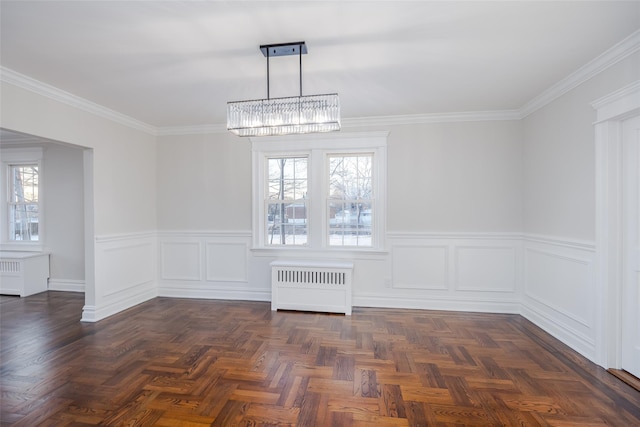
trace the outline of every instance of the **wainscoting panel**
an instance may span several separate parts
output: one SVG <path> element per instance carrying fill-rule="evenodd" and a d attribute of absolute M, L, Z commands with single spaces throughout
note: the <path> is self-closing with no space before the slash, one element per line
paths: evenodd
<path fill-rule="evenodd" d="M 448 287 L 448 263 L 449 247 L 445 245 L 441 246 L 420 246 L 416 245 L 408 246 L 394 245 L 392 252 L 392 266 L 393 288 L 398 289 L 446 290 Z"/>
<path fill-rule="evenodd" d="M 522 314 L 526 317 L 588 358 L 594 361 L 596 332 L 595 317 L 597 307 L 594 271 L 595 246 L 587 243 L 547 239 L 536 236 L 524 236 L 524 289 Z"/>
<path fill-rule="evenodd" d="M 202 251 L 200 241 L 185 241 L 172 241 L 160 242 L 160 268 L 161 266 L 160 278 L 164 280 L 202 281 L 201 264 L 201 255 Z"/>
<path fill-rule="evenodd" d="M 249 252 L 249 246 L 251 242 L 251 232 L 167 231 L 158 233 L 159 243 L 163 254 L 160 259 L 160 276 L 158 282 L 158 292 L 160 296 L 194 298 L 248 300 L 258 300 L 262 301 L 270 299 L 269 272 L 264 282 L 250 280 L 252 264 Z"/>
<path fill-rule="evenodd" d="M 99 236 L 95 238 L 95 306 L 86 306 L 83 312 L 83 321 L 97 321 L 157 296 L 156 272 L 157 268 L 157 240 L 154 233 L 134 233 L 125 235 L 107 236 Z"/>
<path fill-rule="evenodd" d="M 455 287 L 457 291 L 505 292 L 515 292 L 517 280 L 516 269 L 517 265 L 516 252 L 516 246 L 456 246 L 455 255 L 456 276 Z"/>
<path fill-rule="evenodd" d="M 240 243 L 232 242 L 206 242 L 206 277 L 207 281 L 229 282 L 247 282 L 247 276 L 248 246 L 245 242 Z"/>
<path fill-rule="evenodd" d="M 354 283 L 354 305 L 384 307 L 512 313 L 520 313 L 521 290 L 519 270 L 521 266 L 521 235 L 505 233 L 390 233 L 387 237 L 389 248 L 388 274 L 363 286 Z"/>

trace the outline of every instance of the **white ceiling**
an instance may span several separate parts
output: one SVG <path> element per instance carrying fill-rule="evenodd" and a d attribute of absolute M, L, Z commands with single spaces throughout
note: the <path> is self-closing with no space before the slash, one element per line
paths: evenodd
<path fill-rule="evenodd" d="M 596 1 L 553 2 L 549 1 L 226 1 L 0 1 L 0 65 L 156 127 L 190 126 L 226 123 L 226 101 L 266 98 L 266 62 L 258 45 L 305 40 L 309 53 L 303 57 L 303 94 L 339 92 L 344 118 L 517 109 L 640 28 L 640 2 Z M 281 57 L 271 59 L 271 97 L 298 95 L 298 57 Z"/>

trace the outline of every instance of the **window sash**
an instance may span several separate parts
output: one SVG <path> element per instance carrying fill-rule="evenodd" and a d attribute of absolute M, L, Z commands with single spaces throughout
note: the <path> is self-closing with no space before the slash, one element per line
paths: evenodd
<path fill-rule="evenodd" d="M 39 196 L 39 187 L 40 173 L 39 164 L 10 164 L 8 167 L 9 185 L 9 189 L 7 205 L 9 228 L 8 240 L 13 242 L 30 241 L 40 241 L 39 228 L 40 217 Z"/>
<path fill-rule="evenodd" d="M 342 135 L 335 134 L 307 135 L 288 137 L 250 138 L 252 144 L 253 174 L 252 183 L 254 207 L 253 214 L 253 246 L 255 250 L 265 249 L 301 251 L 327 251 L 352 250 L 361 251 L 384 250 L 386 216 L 385 209 L 386 157 L 388 132 L 356 132 Z M 296 232 L 296 245 L 274 245 L 270 239 L 268 218 L 269 204 L 284 203 L 269 196 L 267 159 L 280 157 L 306 157 L 308 161 L 308 195 L 301 199 L 297 196 L 287 195 L 284 202 L 288 204 L 303 200 L 307 202 L 306 222 L 307 228 L 306 243 L 301 245 L 297 238 L 302 233 Z M 371 209 L 361 221 L 371 221 L 370 233 L 368 227 L 358 226 L 357 243 L 347 241 L 352 237 L 347 236 L 339 244 L 331 243 L 331 214 L 336 212 L 331 210 L 330 204 L 339 201 L 329 197 L 330 178 L 327 173 L 330 155 L 339 157 L 346 156 L 365 157 L 371 159 L 371 172 L 375 175 L 368 177 L 372 179 L 370 194 L 361 194 L 359 199 L 349 196 L 339 199 L 340 203 L 358 202 Z"/>

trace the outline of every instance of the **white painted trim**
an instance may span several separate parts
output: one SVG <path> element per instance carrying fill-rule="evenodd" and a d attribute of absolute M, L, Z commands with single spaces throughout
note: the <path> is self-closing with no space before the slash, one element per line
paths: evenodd
<path fill-rule="evenodd" d="M 508 293 L 513 293 L 517 292 L 517 285 L 519 272 L 517 268 L 518 264 L 517 256 L 518 258 L 517 248 L 513 246 L 481 245 L 472 245 L 465 244 L 461 245 L 456 245 L 453 250 L 454 268 L 453 290 L 457 292 L 485 292 Z M 513 263 L 513 269 L 512 286 L 510 289 L 500 288 L 483 288 L 481 289 L 465 287 L 460 284 L 460 253 L 461 249 L 484 250 L 510 250 Z"/>
<path fill-rule="evenodd" d="M 154 136 L 158 133 L 156 127 L 143 122 L 80 97 L 5 67 L 0 65 L 0 80 L 12 85 L 32 92 L 45 97 L 111 121 L 143 132 Z"/>
<path fill-rule="evenodd" d="M 522 233 L 502 232 L 410 232 L 401 231 L 397 232 L 387 232 L 387 239 L 461 239 L 465 240 L 470 239 L 480 239 L 484 240 L 488 239 L 493 240 L 521 240 L 523 236 Z"/>
<path fill-rule="evenodd" d="M 251 238 L 253 233 L 249 230 L 228 231 L 224 230 L 219 231 L 203 230 L 159 230 L 155 235 L 159 238 L 190 237 L 217 238 Z"/>
<path fill-rule="evenodd" d="M 563 79 L 559 81 L 528 102 L 519 109 L 520 118 L 523 118 L 531 114 L 573 89 L 627 57 L 640 50 L 640 30 L 638 30 Z"/>
<path fill-rule="evenodd" d="M 553 318 L 541 312 L 531 305 L 523 305 L 520 314 L 525 318 L 579 353 L 588 359 L 593 361 L 596 347 L 595 341 L 587 336 L 565 325 L 558 322 Z"/>
<path fill-rule="evenodd" d="M 528 267 L 528 254 L 533 253 L 568 262 L 581 265 L 586 267 L 590 278 L 593 278 L 593 260 L 575 256 L 570 256 L 558 253 L 552 250 L 526 247 L 524 250 L 524 269 L 526 274 Z M 588 320 L 571 313 L 552 302 L 531 294 L 529 290 L 528 282 L 525 276 L 524 285 L 524 296 L 538 303 L 587 328 L 593 327 Z M 532 307 L 524 301 L 522 306 L 528 309 Z M 557 245 L 562 247 L 563 245 Z"/>
<path fill-rule="evenodd" d="M 122 241 L 135 239 L 150 238 L 154 238 L 157 236 L 157 232 L 153 231 L 147 231 L 143 232 L 126 233 L 105 235 L 95 236 L 95 243 L 105 243 Z"/>
<path fill-rule="evenodd" d="M 496 121 L 519 120 L 531 114 L 601 72 L 639 50 L 640 50 L 640 29 L 597 57 L 555 84 L 516 110 L 502 110 L 419 114 L 388 116 L 377 116 L 341 119 L 343 128 L 370 126 L 376 125 L 381 126 L 479 121 Z M 154 136 L 162 136 L 227 133 L 226 124 L 210 124 L 157 127 L 105 107 L 27 76 L 0 65 L 0 80 L 84 111 Z"/>
<path fill-rule="evenodd" d="M 83 308 L 83 312 L 81 321 L 86 322 L 96 322 L 135 306 L 152 299 L 158 296 L 156 289 L 147 289 L 135 294 L 128 293 L 126 299 L 115 300 L 103 305 L 99 309 L 95 306 L 85 305 Z"/>
<path fill-rule="evenodd" d="M 597 118 L 595 124 L 613 119 L 619 120 L 626 116 L 637 112 L 640 95 L 640 79 L 626 86 L 591 103 L 592 107 L 597 110 Z"/>
<path fill-rule="evenodd" d="M 387 294 L 375 293 L 354 293 L 353 298 L 353 307 L 360 307 L 394 308 L 405 309 L 461 311 L 508 314 L 520 314 L 521 309 L 520 302 L 515 300 L 510 301 L 502 299 L 490 298 L 486 296 L 479 297 L 475 295 L 472 297 L 464 297 L 444 295 L 437 295 L 433 293 L 420 297 L 415 295 L 411 296 L 391 296 Z"/>
<path fill-rule="evenodd" d="M 591 104 L 597 108 L 597 116 L 600 120 L 595 125 L 596 217 L 596 250 L 595 275 L 598 304 L 596 316 L 596 363 L 606 368 L 620 368 L 622 347 L 621 326 L 622 297 L 621 280 L 623 274 L 622 259 L 622 244 L 624 237 L 622 233 L 622 160 L 622 121 L 631 114 L 640 110 L 640 84 L 636 82 L 597 100 Z"/>
<path fill-rule="evenodd" d="M 219 286 L 213 287 L 209 285 L 178 284 L 169 282 L 165 282 L 158 285 L 158 297 L 189 298 L 224 300 L 268 301 L 271 301 L 271 289 L 260 289 L 238 286 Z M 236 282 L 231 285 L 237 285 Z"/>
<path fill-rule="evenodd" d="M 48 290 L 55 291 L 78 292 L 85 293 L 85 280 L 57 279 L 52 279 L 50 278 L 48 282 Z"/>
<path fill-rule="evenodd" d="M 596 246 L 595 241 L 582 240 L 543 235 L 525 233 L 522 238 L 525 242 L 549 244 L 550 245 L 566 247 L 565 248 L 591 251 L 595 251 Z"/>
<path fill-rule="evenodd" d="M 446 244 L 429 244 L 424 243 L 420 244 L 395 244 L 391 245 L 390 255 L 391 254 L 389 261 L 391 266 L 390 268 L 392 280 L 391 288 L 395 289 L 404 290 L 441 291 L 448 291 L 450 287 L 451 275 L 449 272 L 451 268 L 450 255 L 450 245 Z M 426 283 L 403 283 L 395 280 L 396 275 L 395 268 L 396 264 L 395 251 L 397 249 L 438 249 L 443 251 L 444 259 L 443 269 L 444 275 L 444 280 L 442 284 L 437 286 Z"/>

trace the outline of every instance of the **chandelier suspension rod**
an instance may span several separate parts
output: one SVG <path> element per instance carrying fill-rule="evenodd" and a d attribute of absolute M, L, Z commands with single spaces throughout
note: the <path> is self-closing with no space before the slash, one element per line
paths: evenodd
<path fill-rule="evenodd" d="M 300 97 L 302 97 L 302 47 L 301 45 L 297 45 L 299 46 L 299 67 L 300 93 Z"/>
<path fill-rule="evenodd" d="M 266 46 L 265 52 L 267 67 L 267 100 L 271 99 L 270 98 L 270 56 L 269 47 L 271 46 Z M 302 49 L 303 43 L 298 44 L 299 52 L 298 51 L 299 59 L 299 92 L 301 98 L 302 96 L 302 57 L 303 51 L 302 53 L 303 47 Z M 276 53 L 275 49 L 273 53 Z"/>

